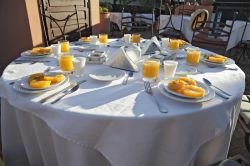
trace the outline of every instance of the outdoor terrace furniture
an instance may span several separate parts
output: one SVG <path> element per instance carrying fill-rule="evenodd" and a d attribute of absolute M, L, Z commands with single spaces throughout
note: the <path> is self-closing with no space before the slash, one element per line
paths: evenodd
<path fill-rule="evenodd" d="M 248 151 L 250 152 L 250 96 L 248 95 L 243 95 L 242 100 L 241 106 L 241 110 L 239 119 L 239 123 L 241 126 L 245 134 L 245 144 Z"/>
<path fill-rule="evenodd" d="M 201 24 L 205 24 L 206 26 L 199 28 L 195 28 L 193 33 L 192 42 L 193 45 L 213 51 L 219 54 L 225 55 L 228 45 L 234 24 L 234 22 L 236 18 L 238 13 L 236 11 L 233 18 L 232 17 L 232 22 L 228 24 L 227 23 L 223 23 L 219 21 L 215 20 L 216 21 L 196 21 L 197 26 L 198 25 Z"/>
<path fill-rule="evenodd" d="M 166 18 L 161 17 L 161 12 L 160 10 L 160 15 L 159 19 L 160 25 L 158 31 L 158 36 L 159 38 L 166 37 L 179 39 L 183 39 L 184 37 L 183 33 L 182 32 L 183 16 L 185 15 L 184 11 L 182 12 L 181 13 L 178 22 L 180 24 L 179 26 L 175 26 L 174 19 L 175 15 L 172 14 L 172 11 L 174 11 L 170 5 L 169 3 L 164 3 L 166 4 L 162 4 L 159 6 L 165 5 L 165 9 L 168 10 L 169 16 L 167 21 L 164 20 L 162 20 Z M 184 9 L 184 5 L 180 5 L 180 8 Z"/>
<path fill-rule="evenodd" d="M 245 26 L 244 26 L 240 42 L 239 41 L 239 46 L 243 45 L 243 49 L 241 54 L 240 55 L 239 57 L 238 55 L 237 64 L 241 59 L 243 55 L 244 60 L 247 58 L 245 57 L 250 58 L 250 55 L 247 55 L 248 50 L 250 46 L 250 12 L 248 13 L 244 13 L 245 17 Z M 237 20 L 236 23 L 237 25 Z"/>
<path fill-rule="evenodd" d="M 151 37 L 153 37 L 154 33 L 154 27 L 155 15 L 155 11 L 154 7 L 151 14 L 135 13 L 131 13 L 131 15 L 124 14 L 125 12 L 123 7 L 122 13 L 121 24 L 121 26 L 125 28 L 122 30 L 123 34 L 127 33 L 131 33 L 138 32 L 145 30 L 151 30 Z"/>
<path fill-rule="evenodd" d="M 84 12 L 84 6 L 82 5 L 68 5 L 44 6 L 44 5 L 43 1 L 40 1 L 40 13 L 42 20 L 42 29 L 44 33 L 45 40 L 45 44 L 48 45 L 52 45 L 50 44 L 56 43 L 60 40 L 64 40 L 66 39 L 70 41 L 74 41 L 78 39 L 82 36 L 89 35 L 90 31 L 89 26 L 87 22 L 86 12 Z M 84 15 L 83 13 L 85 13 L 85 17 Z"/>
<path fill-rule="evenodd" d="M 1 106 L 3 154 L 6 165 L 44 165 L 48 166 L 67 165 L 95 165 L 108 166 L 113 165 L 136 166 L 141 165 L 145 166 L 180 165 L 208 165 L 226 158 L 232 134 L 238 118 L 241 100 L 245 85 L 245 74 L 231 61 L 227 66 L 239 69 L 236 71 L 228 70 L 222 67 L 210 68 L 202 62 L 196 67 L 199 72 L 188 75 L 194 79 L 198 80 L 204 85 L 202 78 L 207 78 L 215 85 L 220 87 L 232 95 L 229 100 L 213 94 L 214 90 L 209 88 L 208 94 L 213 96 L 211 100 L 193 104 L 192 98 L 187 102 L 183 102 L 183 97 L 175 98 L 155 83 L 152 88 L 155 100 L 144 91 L 141 71 L 129 78 L 127 85 L 122 85 L 124 77 L 109 82 L 92 79 L 91 75 L 98 71 L 113 70 L 122 72 L 121 70 L 111 68 L 105 64 L 87 64 L 84 69 L 85 74 L 81 79 L 87 80 L 78 90 L 66 96 L 56 104 L 45 103 L 41 105 L 40 100 L 58 90 L 35 94 L 27 94 L 19 92 L 11 83 L 37 72 L 43 72 L 49 65 L 54 72 L 59 71 L 57 57 L 52 55 L 46 59 L 50 62 L 39 62 L 32 64 L 25 62 L 17 65 L 15 60 L 6 68 L 0 81 Z M 81 52 L 76 49 L 90 45 L 82 43 L 81 47 L 75 45 L 71 42 L 69 54 L 82 57 L 86 56 L 89 52 Z M 96 50 L 108 51 L 108 59 L 112 59 L 119 48 L 105 45 L 101 46 L 97 45 Z M 169 113 L 160 113 L 155 101 L 159 101 L 163 107 L 168 109 Z M 183 65 L 186 63 L 186 59 L 178 59 L 178 63 Z M 162 78 L 163 68 L 160 68 L 159 82 Z M 122 42 L 110 38 L 109 42 Z M 141 69 L 142 65 L 140 60 L 137 66 Z M 209 51 L 200 49 L 203 54 Z M 146 60 L 149 56 L 143 56 Z M 20 56 L 19 60 L 25 58 Z"/>

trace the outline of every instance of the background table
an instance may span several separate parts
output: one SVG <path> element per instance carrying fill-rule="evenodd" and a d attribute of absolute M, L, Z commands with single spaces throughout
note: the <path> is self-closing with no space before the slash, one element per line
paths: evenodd
<path fill-rule="evenodd" d="M 37 101 L 50 93 L 38 95 L 21 94 L 13 90 L 9 82 L 35 72 L 42 72 L 48 65 L 56 67 L 57 59 L 52 57 L 50 63 L 24 64 L 10 64 L 5 70 L 0 82 L 0 91 L 2 111 L 1 115 L 3 152 L 6 165 L 32 165 L 65 166 L 95 165 L 136 166 L 141 165 L 145 166 L 180 165 L 184 166 L 199 165 L 209 165 L 226 157 L 231 137 L 238 117 L 241 100 L 245 84 L 245 75 L 241 70 L 235 71 L 224 70 L 220 68 L 207 68 L 203 63 L 198 66 L 199 71 L 208 72 L 190 76 L 200 81 L 204 76 L 234 96 L 228 100 L 223 99 L 217 96 L 211 101 L 198 104 L 191 104 L 175 101 L 162 96 L 157 88 L 152 89 L 161 104 L 169 109 L 169 113 L 165 114 L 160 113 L 154 102 L 144 91 L 140 72 L 134 75 L 134 79 L 130 79 L 126 86 L 122 85 L 122 79 L 108 83 L 95 81 L 87 76 L 92 71 L 105 66 L 87 64 L 84 78 L 88 81 L 81 85 L 80 89 L 54 105 L 49 104 L 41 105 Z M 108 49 L 112 53 L 110 57 L 114 56 L 116 48 L 101 48 Z"/>

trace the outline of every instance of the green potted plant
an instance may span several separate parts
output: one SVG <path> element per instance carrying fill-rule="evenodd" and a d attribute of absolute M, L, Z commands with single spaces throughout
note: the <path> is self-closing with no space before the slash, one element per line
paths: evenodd
<path fill-rule="evenodd" d="M 109 9 L 106 7 L 100 6 L 100 33 L 109 33 L 110 31 L 110 16 Z"/>

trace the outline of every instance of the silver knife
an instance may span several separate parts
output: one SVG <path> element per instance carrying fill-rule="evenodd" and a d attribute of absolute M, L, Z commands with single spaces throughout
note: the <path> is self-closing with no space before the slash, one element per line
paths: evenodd
<path fill-rule="evenodd" d="M 46 97 L 41 100 L 40 99 L 40 103 L 44 103 L 49 99 L 61 93 L 63 93 L 69 89 L 73 88 L 75 85 L 76 84 L 72 84 L 63 89 L 50 95 Z M 82 83 L 86 82 L 86 80 L 83 80 L 76 83 L 80 85 Z"/>
<path fill-rule="evenodd" d="M 225 99 L 229 99 L 230 97 L 222 93 L 216 89 L 214 89 L 216 94 L 221 97 Z"/>
<path fill-rule="evenodd" d="M 64 94 L 61 96 L 60 96 L 50 103 L 53 104 L 54 104 L 63 98 L 63 97 L 76 91 L 79 89 L 79 85 L 82 83 L 86 82 L 86 80 L 81 80 L 83 81 L 80 81 L 75 85 L 71 88 L 70 88 L 63 92 Z"/>

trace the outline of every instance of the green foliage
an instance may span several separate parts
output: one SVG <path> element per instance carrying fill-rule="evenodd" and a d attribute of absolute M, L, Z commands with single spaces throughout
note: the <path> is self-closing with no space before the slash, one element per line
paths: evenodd
<path fill-rule="evenodd" d="M 100 6 L 100 12 L 101 14 L 105 14 L 109 13 L 109 9 L 106 7 L 104 7 Z"/>

